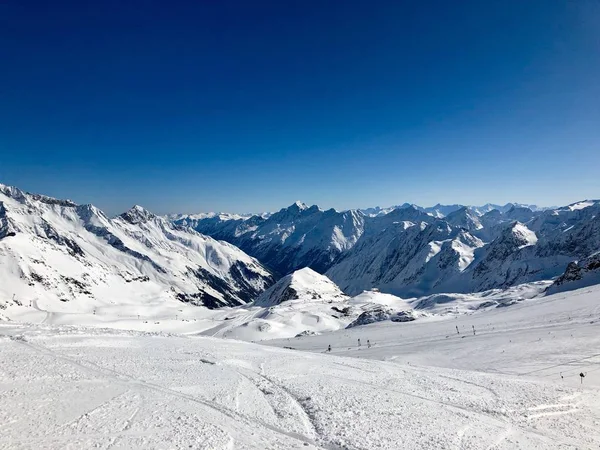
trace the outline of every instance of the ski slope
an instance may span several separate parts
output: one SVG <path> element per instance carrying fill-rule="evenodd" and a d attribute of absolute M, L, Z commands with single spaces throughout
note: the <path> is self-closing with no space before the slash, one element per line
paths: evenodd
<path fill-rule="evenodd" d="M 587 373 L 582 386 L 600 388 L 600 285 L 522 301 L 512 305 L 464 314 L 432 316 L 408 323 L 383 322 L 334 332 L 318 336 L 304 336 L 299 338 L 265 341 L 267 345 L 285 346 L 312 352 L 322 352 L 331 344 L 332 354 L 387 361 L 427 368 L 438 367 L 486 372 L 506 376 L 515 376 L 573 387 L 580 386 L 579 372 Z M 364 345 L 371 340 L 371 349 Z M 358 347 L 358 338 L 362 345 Z"/>
<path fill-rule="evenodd" d="M 101 310 L 96 314 L 61 314 L 42 310 L 43 305 L 22 306 L 21 319 L 29 318 L 42 323 L 0 322 L 0 449 L 178 448 L 213 449 L 447 449 L 591 449 L 600 447 L 600 285 L 522 301 L 504 306 L 469 310 L 468 304 L 482 302 L 481 298 L 458 298 L 462 313 L 424 316 L 410 323 L 381 322 L 322 334 L 263 341 L 263 345 L 199 335 L 200 329 L 214 334 L 240 328 L 241 321 L 262 308 L 230 308 L 221 312 L 183 305 L 181 310 L 160 310 L 167 315 L 181 314 L 177 317 L 151 320 L 118 318 L 116 310 Z M 375 300 L 371 293 L 344 302 L 366 305 Z M 130 326 L 142 326 L 153 332 L 118 330 Z M 90 326 L 66 325 L 80 320 Z M 232 314 L 230 321 L 216 315 Z"/>
<path fill-rule="evenodd" d="M 1 324 L 0 329 L 0 421 L 2 429 L 0 448 L 21 449 L 143 448 L 248 449 L 426 449 L 431 448 L 496 449 L 597 448 L 600 443 L 600 398 L 596 388 L 499 374 L 403 364 L 295 351 L 236 341 L 204 337 L 190 337 L 71 327 Z"/>

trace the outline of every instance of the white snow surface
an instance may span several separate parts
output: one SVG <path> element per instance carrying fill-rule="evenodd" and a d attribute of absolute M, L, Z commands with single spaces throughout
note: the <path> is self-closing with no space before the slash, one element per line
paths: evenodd
<path fill-rule="evenodd" d="M 219 316 L 213 316 L 213 320 L 220 323 L 199 333 L 205 335 L 240 339 L 248 341 L 260 341 L 272 339 L 289 338 L 304 334 L 309 335 L 325 333 L 345 328 L 363 313 L 381 309 L 396 313 L 413 309 L 407 301 L 395 296 L 375 291 L 366 291 L 351 298 L 342 293 L 336 285 L 324 276 L 306 268 L 285 277 L 262 294 L 253 305 L 231 308 Z M 420 317 L 427 314 L 421 312 L 416 315 Z"/>
<path fill-rule="evenodd" d="M 513 226 L 512 231 L 518 239 L 524 241 L 522 245 L 518 248 L 523 248 L 527 246 L 537 244 L 538 239 L 535 233 L 527 228 L 526 226 L 518 222 Z"/>
<path fill-rule="evenodd" d="M 93 328 L 0 323 L 0 413 L 2 432 L 0 447 L 14 449 L 36 448 L 219 449 L 449 449 L 591 449 L 600 446 L 600 332 L 599 286 L 445 320 L 435 319 L 401 323 L 378 323 L 323 335 L 271 341 L 272 345 L 297 348 L 292 350 L 214 338 L 131 332 Z M 581 384 L 579 372 L 587 374 Z"/>

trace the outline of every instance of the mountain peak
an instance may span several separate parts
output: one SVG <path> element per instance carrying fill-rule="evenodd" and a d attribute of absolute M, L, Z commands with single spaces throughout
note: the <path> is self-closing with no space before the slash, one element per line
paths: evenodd
<path fill-rule="evenodd" d="M 267 290 L 260 295 L 255 302 L 255 305 L 266 307 L 274 306 L 286 301 L 300 300 L 307 301 L 342 300 L 346 297 L 336 284 L 327 277 L 318 273 L 312 269 L 305 267 L 285 276 Z"/>
<path fill-rule="evenodd" d="M 156 217 L 158 217 L 139 205 L 135 205 L 124 213 L 120 215 L 121 218 L 128 222 L 132 224 L 136 224 L 148 221 Z"/>
<path fill-rule="evenodd" d="M 504 240 L 511 242 L 515 246 L 521 248 L 537 244 L 538 239 L 536 233 L 520 222 L 515 221 L 511 226 L 507 228 L 503 234 Z"/>
<path fill-rule="evenodd" d="M 305 203 L 304 203 L 298 200 L 291 205 L 286 209 L 291 210 L 303 211 L 309 208 L 308 207 Z"/>

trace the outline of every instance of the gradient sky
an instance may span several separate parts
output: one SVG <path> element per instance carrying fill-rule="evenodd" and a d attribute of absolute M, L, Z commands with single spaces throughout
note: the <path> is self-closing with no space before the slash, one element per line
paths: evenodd
<path fill-rule="evenodd" d="M 348 1 L 45 1 L 5 0 L 0 3 L 0 183 L 98 206 L 113 215 L 137 203 L 159 213 L 218 210 L 240 212 L 274 210 L 298 200 L 340 209 L 411 202 L 429 206 L 438 202 L 472 204 L 518 202 L 552 205 L 600 197 L 600 3 L 596 0 Z"/>

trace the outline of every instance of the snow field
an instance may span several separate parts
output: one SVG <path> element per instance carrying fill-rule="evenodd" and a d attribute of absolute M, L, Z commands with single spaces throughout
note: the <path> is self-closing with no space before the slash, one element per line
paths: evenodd
<path fill-rule="evenodd" d="M 334 449 L 515 448 L 596 448 L 600 443 L 598 423 L 600 401 L 597 391 L 497 374 L 410 365 L 293 351 L 228 340 L 69 327 L 4 324 L 0 326 L 0 417 L 2 425 L 0 448 L 116 448 L 279 449 L 308 448 Z"/>

